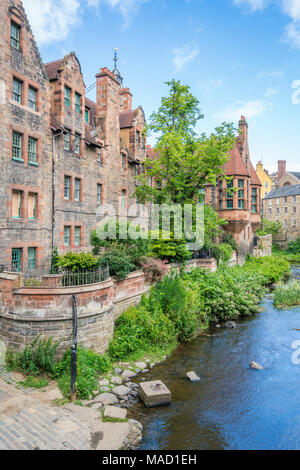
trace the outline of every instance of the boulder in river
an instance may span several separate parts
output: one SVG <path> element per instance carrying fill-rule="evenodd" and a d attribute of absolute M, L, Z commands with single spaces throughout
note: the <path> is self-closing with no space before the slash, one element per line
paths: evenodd
<path fill-rule="evenodd" d="M 254 370 L 263 370 L 263 367 L 259 364 L 253 361 L 250 364 L 250 368 Z"/>
<path fill-rule="evenodd" d="M 192 382 L 199 382 L 201 380 L 199 376 L 193 371 L 191 371 L 186 373 L 186 377 Z"/>
<path fill-rule="evenodd" d="M 233 321 L 229 321 L 225 323 L 225 327 L 228 328 L 234 329 L 237 328 L 237 324 Z"/>

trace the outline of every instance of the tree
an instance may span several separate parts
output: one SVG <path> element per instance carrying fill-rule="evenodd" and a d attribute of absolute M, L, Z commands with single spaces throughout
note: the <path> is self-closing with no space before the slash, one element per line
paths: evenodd
<path fill-rule="evenodd" d="M 232 124 L 222 123 L 210 136 L 203 133 L 199 136 L 194 129 L 203 116 L 199 107 L 199 102 L 191 93 L 189 87 L 180 83 L 180 81 L 173 80 L 165 83 L 169 86 L 169 96 L 163 98 L 159 109 L 151 115 L 148 130 L 158 136 L 155 150 L 159 153 L 159 157 L 153 161 L 148 158 L 145 163 L 145 173 L 137 177 L 140 184 L 136 189 L 135 193 L 142 202 L 189 204 L 196 204 L 203 196 L 203 190 L 206 184 L 215 184 L 220 177 L 224 175 L 223 166 L 229 158 L 229 151 L 233 148 L 235 140 L 235 133 Z"/>

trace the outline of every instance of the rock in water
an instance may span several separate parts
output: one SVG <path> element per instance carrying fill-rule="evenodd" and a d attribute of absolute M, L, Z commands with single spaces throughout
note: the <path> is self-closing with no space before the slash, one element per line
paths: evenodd
<path fill-rule="evenodd" d="M 257 363 L 253 361 L 250 364 L 250 368 L 256 370 L 263 370 L 263 367 Z"/>
<path fill-rule="evenodd" d="M 165 405 L 169 405 L 171 402 L 171 393 L 169 389 L 159 380 L 153 381 L 139 384 L 139 395 L 142 401 L 145 405 L 148 408 Z"/>
<path fill-rule="evenodd" d="M 197 382 L 201 380 L 199 376 L 193 371 L 191 371 L 186 373 L 186 377 L 192 382 Z"/>
<path fill-rule="evenodd" d="M 233 329 L 237 328 L 237 324 L 233 321 L 229 321 L 225 323 L 226 328 L 230 328 Z"/>

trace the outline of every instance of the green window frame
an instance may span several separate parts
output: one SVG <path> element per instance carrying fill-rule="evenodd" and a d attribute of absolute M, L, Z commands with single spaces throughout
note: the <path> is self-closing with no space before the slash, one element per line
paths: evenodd
<path fill-rule="evenodd" d="M 36 248 L 34 247 L 29 247 L 28 250 L 28 269 L 35 269 L 36 265 Z"/>
<path fill-rule="evenodd" d="M 20 104 L 22 104 L 22 88 L 23 84 L 22 81 L 14 77 L 13 80 L 13 94 L 12 96 L 14 101 Z"/>
<path fill-rule="evenodd" d="M 69 247 L 70 245 L 70 237 L 71 227 L 69 226 L 64 226 L 64 246 Z"/>
<path fill-rule="evenodd" d="M 80 144 L 81 136 L 79 134 L 75 134 L 74 143 L 74 150 L 75 154 L 79 155 L 80 153 Z"/>
<path fill-rule="evenodd" d="M 97 187 L 97 204 L 100 205 L 102 204 L 102 184 L 99 184 L 98 182 Z"/>
<path fill-rule="evenodd" d="M 136 146 L 139 147 L 140 143 L 140 131 L 136 131 Z"/>
<path fill-rule="evenodd" d="M 28 163 L 35 164 L 37 163 L 37 139 L 30 137 L 28 139 Z"/>
<path fill-rule="evenodd" d="M 13 131 L 12 148 L 12 156 L 13 160 L 15 160 L 24 161 L 22 157 L 22 138 L 23 138 L 22 134 L 19 133 L 15 131 Z"/>
<path fill-rule="evenodd" d="M 11 46 L 12 46 L 18 50 L 20 50 L 20 31 L 21 29 L 19 25 L 12 21 L 11 24 Z"/>
<path fill-rule="evenodd" d="M 81 191 L 80 190 L 81 184 L 81 180 L 79 178 L 75 178 L 75 201 L 80 201 L 80 195 Z"/>
<path fill-rule="evenodd" d="M 233 193 L 234 192 L 230 191 L 233 187 L 233 181 L 228 181 L 227 184 L 226 202 L 226 208 L 229 209 L 233 209 Z"/>
<path fill-rule="evenodd" d="M 74 241 L 75 246 L 78 247 L 81 245 L 81 226 L 75 226 Z"/>
<path fill-rule="evenodd" d="M 80 109 L 81 95 L 76 92 L 75 95 L 75 111 L 78 113 L 80 113 Z"/>
<path fill-rule="evenodd" d="M 89 121 L 89 110 L 87 109 L 85 109 L 85 121 L 88 125 Z"/>
<path fill-rule="evenodd" d="M 36 111 L 37 107 L 36 105 L 37 101 L 37 90 L 30 86 L 29 85 L 28 96 L 28 107 L 33 110 Z"/>
<path fill-rule="evenodd" d="M 257 213 L 257 188 L 252 188 L 252 211 L 253 213 Z"/>
<path fill-rule="evenodd" d="M 68 132 L 67 131 L 64 135 L 64 150 L 65 150 L 69 151 L 70 149 L 70 133 Z"/>
<path fill-rule="evenodd" d="M 70 101 L 71 89 L 67 86 L 65 86 L 64 93 L 64 103 L 66 107 L 70 107 Z"/>
<path fill-rule="evenodd" d="M 65 176 L 64 179 L 64 198 L 68 200 L 70 199 L 70 191 L 71 181 L 71 177 L 69 176 Z"/>
<path fill-rule="evenodd" d="M 23 248 L 12 248 L 12 259 L 11 257 L 12 265 L 12 269 L 17 272 L 21 271 L 22 250 L 22 249 Z"/>

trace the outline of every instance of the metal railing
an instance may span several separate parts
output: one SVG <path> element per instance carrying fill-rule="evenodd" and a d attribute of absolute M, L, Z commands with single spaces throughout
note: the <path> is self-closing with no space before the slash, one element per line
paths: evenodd
<path fill-rule="evenodd" d="M 0 265 L 0 272 L 13 273 L 20 274 L 20 286 L 25 287 L 39 287 L 50 286 L 67 287 L 88 285 L 103 282 L 108 279 L 110 275 L 108 266 L 104 268 L 98 268 L 92 271 L 71 271 L 60 269 L 54 272 L 49 271 L 49 268 L 42 266 L 38 266 L 34 269 L 28 269 L 28 266 L 25 267 L 20 264 L 16 265 L 14 262 L 12 265 Z"/>

